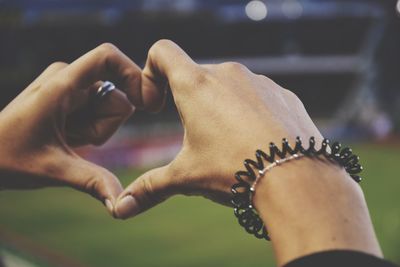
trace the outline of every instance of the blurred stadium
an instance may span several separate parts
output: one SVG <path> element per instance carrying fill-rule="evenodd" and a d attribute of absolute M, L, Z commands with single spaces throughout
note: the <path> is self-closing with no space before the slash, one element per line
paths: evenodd
<path fill-rule="evenodd" d="M 67 0 L 0 0 L 0 104 L 3 108 L 48 65 L 56 61 L 70 62 L 89 50 L 104 42 L 112 42 L 141 66 L 145 62 L 147 51 L 154 42 L 163 38 L 171 39 L 184 48 L 198 63 L 241 62 L 254 72 L 266 75 L 298 95 L 325 136 L 354 144 L 365 166 L 363 187 L 370 207 L 377 234 L 386 256 L 391 260 L 400 264 L 400 182 L 398 178 L 400 154 L 399 132 L 400 128 L 400 1 L 390 0 L 278 0 L 252 1 L 226 0 Z M 176 197 L 138 218 L 122 222 L 111 219 L 99 205 L 85 196 L 67 189 L 47 189 L 25 193 L 0 191 L 0 266 L 140 266 L 261 266 L 274 265 L 271 246 L 246 235 L 236 223 L 231 210 L 198 198 Z M 141 171 L 170 161 L 181 147 L 182 129 L 170 95 L 165 110 L 158 114 L 135 113 L 128 123 L 106 144 L 100 148 L 86 147 L 79 151 L 82 155 L 119 173 L 124 185 L 135 178 Z"/>

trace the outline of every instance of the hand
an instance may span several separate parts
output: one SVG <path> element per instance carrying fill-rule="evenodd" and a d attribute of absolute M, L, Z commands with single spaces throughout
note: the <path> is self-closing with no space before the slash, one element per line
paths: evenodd
<path fill-rule="evenodd" d="M 239 63 L 225 63 L 218 65 L 198 65 L 181 49 L 170 41 L 162 40 L 153 45 L 148 54 L 147 62 L 142 75 L 142 90 L 155 90 L 169 84 L 184 128 L 184 137 L 182 150 L 172 162 L 166 166 L 151 170 L 141 176 L 125 189 L 119 198 L 116 210 L 117 217 L 124 218 L 135 215 L 148 209 L 175 194 L 200 195 L 220 203 L 229 205 L 231 197 L 230 187 L 235 183 L 234 173 L 243 168 L 242 162 L 246 158 L 254 158 L 255 149 L 267 149 L 270 141 L 279 144 L 284 136 L 293 143 L 296 136 L 300 136 L 306 139 L 314 135 L 318 141 L 323 138 L 311 120 L 298 97 L 291 92 L 281 87 L 265 76 L 255 74 Z"/>
<path fill-rule="evenodd" d="M 232 185 L 236 183 L 234 172 L 245 169 L 242 164 L 244 159 L 253 158 L 257 149 L 268 151 L 269 142 L 280 144 L 283 137 L 287 137 L 292 146 L 297 135 L 306 140 L 311 136 L 315 137 L 318 145 L 322 140 L 322 136 L 308 115 L 302 103 L 295 95 L 264 76 L 254 74 L 242 65 L 235 63 L 225 63 L 218 65 L 198 65 L 176 45 L 169 41 L 159 41 L 150 49 L 146 65 L 142 74 L 142 90 L 155 90 L 168 83 L 184 127 L 184 137 L 182 150 L 171 163 L 163 167 L 151 170 L 138 178 L 124 190 L 118 199 L 115 209 L 115 217 L 124 218 L 135 215 L 148 209 L 175 194 L 200 195 L 220 203 L 229 205 L 232 195 L 230 191 Z M 281 266 L 296 258 L 321 251 L 350 249 L 378 256 L 382 256 L 372 225 L 364 197 L 360 188 L 344 170 L 326 161 L 304 158 L 290 163 L 281 168 L 274 168 L 258 183 L 253 203 L 261 218 L 268 228 L 278 265 Z"/>
<path fill-rule="evenodd" d="M 40 187 L 55 185 L 67 185 L 90 194 L 106 204 L 111 213 L 117 197 L 122 191 L 121 184 L 115 176 L 105 169 L 81 158 L 73 152 L 73 147 L 88 144 L 100 145 L 105 142 L 132 113 L 136 107 L 153 110 L 154 102 L 158 108 L 162 106 L 163 95 L 156 91 L 141 92 L 141 69 L 111 44 L 103 44 L 70 64 L 62 63 L 54 63 L 49 67 L 12 102 L 0 113 L 0 187 L 18 189 Z M 104 97 L 96 99 L 95 93 L 104 80 L 112 80 L 120 90 L 115 90 Z"/>

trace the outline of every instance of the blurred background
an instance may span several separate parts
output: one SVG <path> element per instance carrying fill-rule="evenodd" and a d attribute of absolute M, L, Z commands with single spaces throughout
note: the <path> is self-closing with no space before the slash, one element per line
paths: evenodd
<path fill-rule="evenodd" d="M 355 153 L 359 154 L 365 167 L 362 186 L 366 195 L 377 234 L 387 258 L 400 264 L 400 184 L 399 176 L 400 148 L 399 138 L 400 128 L 400 1 L 390 0 L 276 0 L 253 1 L 218 0 L 0 0 L 0 107 L 4 107 L 53 61 L 70 62 L 103 42 L 113 43 L 140 65 L 144 64 L 148 49 L 156 41 L 164 37 L 175 41 L 199 63 L 241 62 L 254 72 L 266 75 L 298 95 L 326 137 L 342 140 L 354 147 Z M 231 209 L 221 207 L 201 198 L 176 197 L 133 220 L 114 221 L 97 202 L 70 189 L 58 188 L 24 192 L 0 192 L 0 266 L 38 267 L 43 266 L 218 266 L 274 266 L 271 245 L 248 235 L 237 224 Z M 124 186 L 146 169 L 169 162 L 180 149 L 183 131 L 170 95 L 165 110 L 158 114 L 135 113 L 128 123 L 107 143 L 100 148 L 86 147 L 78 151 L 85 157 L 105 166 L 119 174 Z"/>

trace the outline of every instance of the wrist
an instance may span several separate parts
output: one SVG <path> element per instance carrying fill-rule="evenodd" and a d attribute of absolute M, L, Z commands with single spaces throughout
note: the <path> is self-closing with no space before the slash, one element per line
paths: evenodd
<path fill-rule="evenodd" d="M 346 172 L 341 167 L 336 165 L 321 157 L 317 158 L 302 157 L 301 159 L 291 161 L 281 165 L 278 165 L 266 173 L 264 177 L 259 180 L 256 187 L 256 193 L 253 199 L 254 205 L 261 214 L 266 210 L 268 211 L 274 204 L 281 205 L 280 197 L 286 198 L 291 197 L 296 193 L 309 191 L 315 187 L 317 183 L 323 185 L 331 182 L 331 177 L 335 177 L 335 179 L 340 179 L 350 186 L 359 187 L 356 183 L 352 181 Z M 310 198 L 311 196 L 307 194 L 306 197 Z"/>
<path fill-rule="evenodd" d="M 349 176 L 343 168 L 324 159 L 304 157 L 298 160 L 289 162 L 271 169 L 260 181 L 257 186 L 253 201 L 256 208 L 269 231 L 279 264 L 283 264 L 298 257 L 319 251 L 334 249 L 347 249 L 363 251 L 378 256 L 382 256 L 374 233 L 366 204 L 360 187 Z"/>

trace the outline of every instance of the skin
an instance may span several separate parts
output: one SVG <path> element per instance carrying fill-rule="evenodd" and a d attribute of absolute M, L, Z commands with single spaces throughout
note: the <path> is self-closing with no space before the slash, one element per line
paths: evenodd
<path fill-rule="evenodd" d="M 159 107 L 162 98 L 152 100 L 151 105 L 147 104 L 150 92 L 141 92 L 141 69 L 114 46 L 110 44 L 103 44 L 70 64 L 59 62 L 52 64 L 15 99 L 0 112 L 0 160 L 0 188 L 15 189 L 33 188 L 57 185 L 67 185 L 90 194 L 105 204 L 112 214 L 116 199 L 123 189 L 118 179 L 107 170 L 83 159 L 73 152 L 73 148 L 82 145 L 90 144 L 99 145 L 105 142 L 134 111 L 135 107 L 152 109 L 155 102 Z M 112 80 L 120 90 L 115 90 L 101 99 L 94 99 L 102 80 Z"/>
<path fill-rule="evenodd" d="M 92 194 L 105 203 L 115 218 L 127 219 L 143 212 L 176 194 L 203 196 L 221 204 L 229 205 L 231 197 L 230 188 L 235 183 L 234 172 L 243 169 L 244 158 L 254 158 L 255 149 L 267 151 L 269 142 L 279 143 L 284 136 L 293 144 L 296 135 L 306 139 L 315 135 L 318 144 L 322 140 L 322 136 L 308 115 L 303 105 L 296 95 L 281 87 L 265 76 L 254 74 L 241 64 L 229 62 L 217 65 L 198 65 L 179 47 L 171 41 L 161 39 L 149 49 L 146 65 L 142 71 L 114 47 L 107 45 L 98 54 L 95 49 L 73 63 L 57 70 L 54 74 L 44 73 L 0 114 L 2 152 L 9 160 L 1 165 L 1 186 L 22 188 L 25 184 L 45 186 L 59 183 L 68 185 Z M 361 189 L 341 168 L 323 160 L 303 158 L 274 168 L 257 185 L 254 204 L 269 230 L 277 261 L 280 266 L 296 258 L 319 251 L 337 249 L 355 250 L 382 257 Z M 166 90 L 172 94 L 184 128 L 184 139 L 181 151 L 171 163 L 144 173 L 124 189 L 110 172 L 76 156 L 70 148 L 75 144 L 98 144 L 104 142 L 133 111 L 132 105 L 151 111 L 160 111 L 164 103 Z M 114 80 L 125 94 L 111 96 L 117 104 L 108 103 L 94 107 L 89 105 L 91 88 L 97 88 L 101 80 Z M 96 114 L 95 118 L 84 123 L 75 123 L 82 109 Z M 95 132 L 87 125 L 100 124 Z M 12 135 L 5 129 L 13 129 Z M 104 108 L 101 113 L 95 111 Z M 109 120 L 110 114 L 115 119 Z"/>
<path fill-rule="evenodd" d="M 222 204 L 228 205 L 231 198 L 230 188 L 236 182 L 233 175 L 237 171 L 243 169 L 243 159 L 248 158 L 255 158 L 254 154 L 257 148 L 267 151 L 270 142 L 280 143 L 285 136 L 293 146 L 296 135 L 306 140 L 313 135 L 320 144 L 322 136 L 310 118 L 298 97 L 291 92 L 281 87 L 265 76 L 254 74 L 241 64 L 231 62 L 215 65 L 198 65 L 180 48 L 171 41 L 162 40 L 153 45 L 148 54 L 147 62 L 142 75 L 142 87 L 147 88 L 157 87 L 162 88 L 163 82 L 169 85 L 184 128 L 184 137 L 182 150 L 170 164 L 151 170 L 139 177 L 125 189 L 119 198 L 115 211 L 116 217 L 125 218 L 136 215 L 148 209 L 175 194 L 200 195 Z M 378 256 L 382 256 L 372 225 L 364 197 L 360 188 L 341 168 L 321 159 L 315 160 L 304 158 L 275 168 L 257 185 L 254 204 L 269 229 L 278 265 L 283 265 L 296 258 L 319 251 L 337 249 L 348 249 L 360 251 Z"/>

